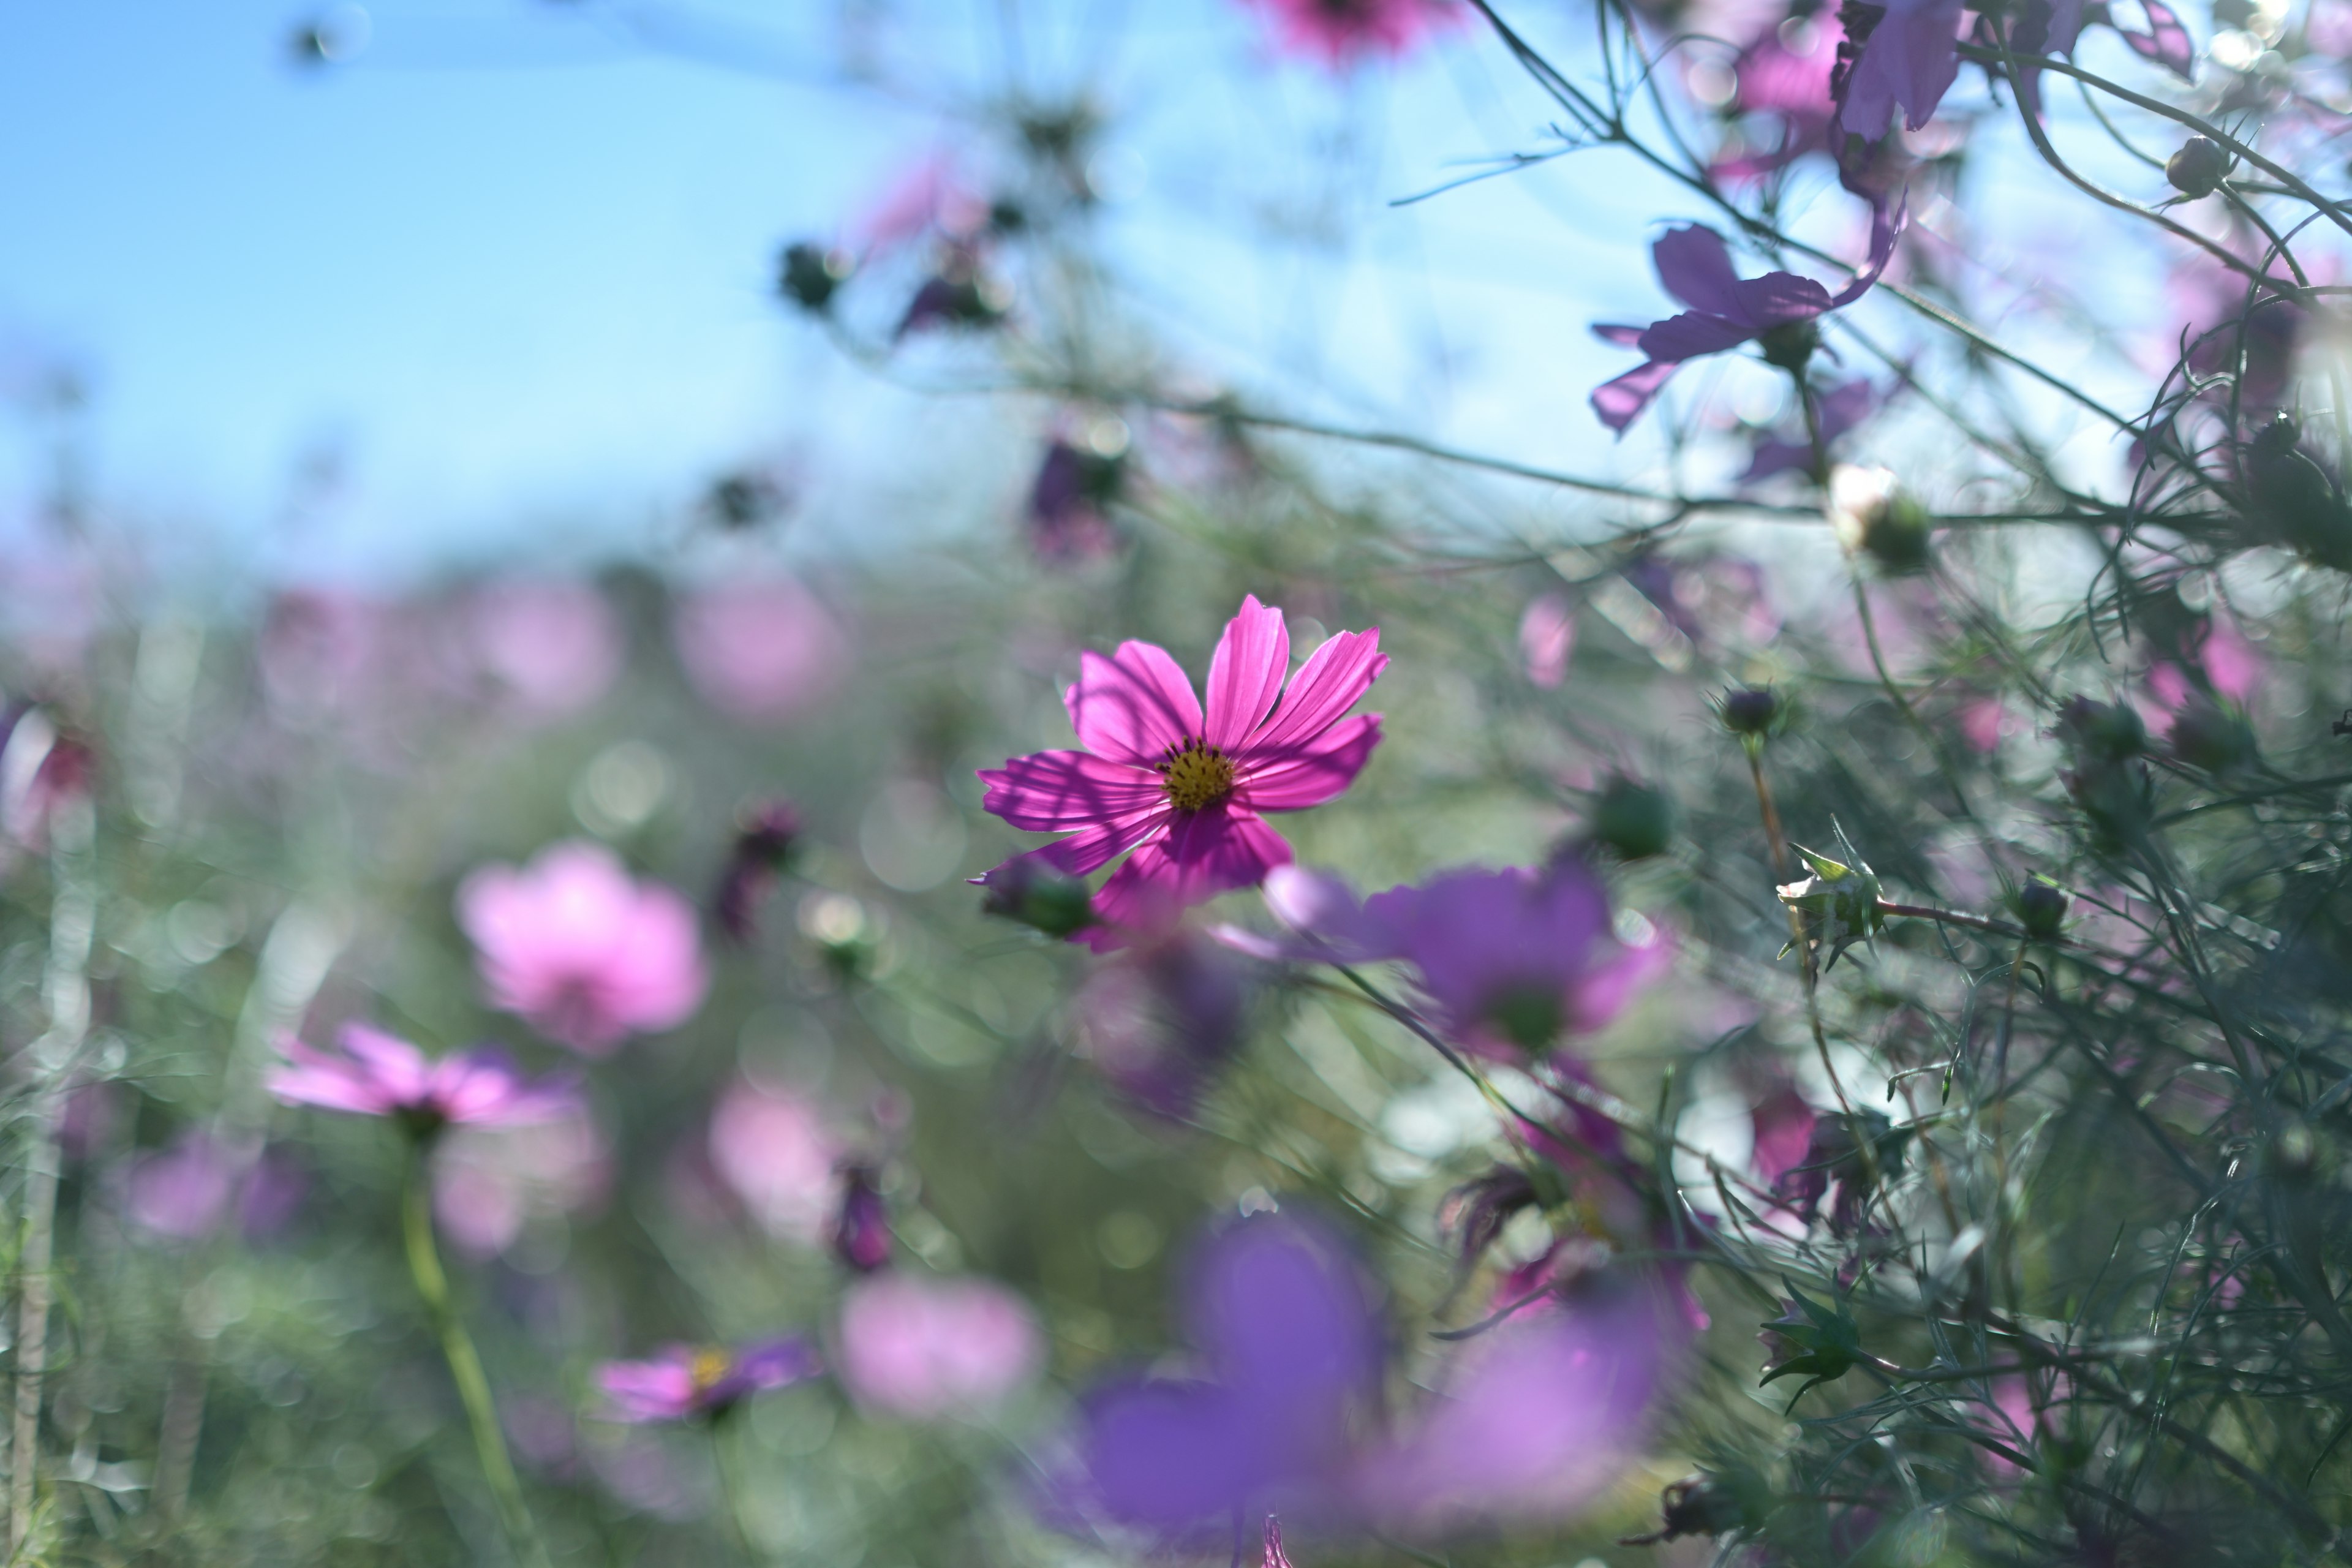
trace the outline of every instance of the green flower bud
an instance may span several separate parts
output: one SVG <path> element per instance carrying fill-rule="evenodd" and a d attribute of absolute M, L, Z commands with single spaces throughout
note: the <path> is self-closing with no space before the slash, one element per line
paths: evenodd
<path fill-rule="evenodd" d="M 1594 842 L 1608 847 L 1626 861 L 1645 858 L 1664 853 L 1673 842 L 1676 815 L 1674 800 L 1665 794 L 1621 775 L 1611 780 L 1595 802 L 1591 812 L 1591 837 Z"/>
<path fill-rule="evenodd" d="M 2165 168 L 2168 182 L 2185 195 L 2194 200 L 2210 195 L 2228 174 L 2231 162 L 2230 154 L 2217 142 L 2202 135 L 2190 137 L 2168 160 Z"/>

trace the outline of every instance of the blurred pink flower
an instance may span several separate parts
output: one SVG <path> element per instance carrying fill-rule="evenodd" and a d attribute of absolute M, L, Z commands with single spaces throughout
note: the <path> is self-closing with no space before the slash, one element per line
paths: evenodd
<path fill-rule="evenodd" d="M 2017 727 L 2002 699 L 1997 696 L 1984 696 L 1972 699 L 1962 705 L 1958 711 L 1958 720 L 1962 738 L 1973 751 L 1989 754 L 1998 750 L 2002 736 Z"/>
<path fill-rule="evenodd" d="M 498 1256 L 512 1246 L 533 1216 L 571 1214 L 601 1203 L 610 1185 L 612 1159 L 603 1136 L 583 1108 L 576 1106 L 562 1118 L 527 1127 L 460 1130 L 443 1141 L 435 1151 L 433 1174 L 434 1211 L 443 1231 L 458 1249 L 478 1259 Z"/>
<path fill-rule="evenodd" d="M 240 1175 L 235 1159 L 210 1138 L 197 1132 L 182 1138 L 169 1149 L 142 1155 L 131 1166 L 126 1185 L 126 1208 L 131 1219 L 146 1230 L 180 1240 L 195 1239 L 211 1234 L 226 1215 Z"/>
<path fill-rule="evenodd" d="M 739 583 L 703 589 L 684 596 L 677 609 L 673 637 L 686 672 L 698 694 L 725 714 L 746 721 L 775 722 L 814 710 L 835 690 L 849 667 L 849 647 L 838 625 L 807 588 L 788 578 L 763 583 Z"/>
<path fill-rule="evenodd" d="M 512 1127 L 548 1121 L 566 1113 L 578 1102 L 576 1087 L 562 1079 L 525 1079 L 500 1051 L 486 1047 L 430 1060 L 414 1045 L 363 1025 L 350 1022 L 340 1031 L 341 1056 L 316 1050 L 289 1034 L 278 1044 L 287 1064 L 269 1070 L 265 1086 L 280 1101 L 353 1113 L 399 1118 L 421 1134 L 436 1131 L 445 1123 Z"/>
<path fill-rule="evenodd" d="M 1214 1073 L 1242 1046 L 1247 993 L 1242 963 L 1228 952 L 1181 927 L 1163 939 L 1144 944 L 1094 970 L 1075 994 L 1071 1007 L 1079 1049 L 1107 1079 L 1148 1109 L 1172 1120 L 1189 1115 Z"/>
<path fill-rule="evenodd" d="M 1736 122 L 1750 116 L 1778 121 L 1778 141 L 1769 147 L 1756 145 L 1742 134 L 1728 138 L 1709 169 L 1712 175 L 1736 182 L 1759 181 L 1809 153 L 1830 152 L 1831 75 L 1844 35 L 1832 12 L 1826 11 L 1802 20 L 1774 15 L 1733 61 L 1733 95 L 1723 106 L 1724 118 Z"/>
<path fill-rule="evenodd" d="M 848 226 L 847 237 L 852 247 L 866 258 L 934 232 L 959 239 L 975 234 L 988 219 L 989 203 L 959 175 L 950 154 L 935 151 L 908 163 Z"/>
<path fill-rule="evenodd" d="M 470 608 L 472 639 L 482 668 L 532 713 L 558 718 L 589 707 L 610 688 L 623 668 L 626 649 L 618 619 L 601 594 L 584 583 L 517 581 L 488 585 L 475 594 Z"/>
<path fill-rule="evenodd" d="M 992 1405 L 1026 1384 L 1043 1364 L 1043 1343 L 1033 1314 L 1019 1297 L 993 1282 L 973 1278 L 940 1280 L 899 1274 L 873 1277 L 852 1286 L 843 1298 L 840 1331 L 840 1376 L 853 1396 L 866 1406 L 918 1420 Z"/>
<path fill-rule="evenodd" d="M 1268 875 L 1265 895 L 1268 907 L 1293 934 L 1276 940 L 1225 926 L 1215 933 L 1229 945 L 1264 958 L 1349 963 L 1402 959 L 1412 965 L 1444 1028 L 1468 1044 L 1541 1049 L 1561 1031 L 1601 1028 L 1672 962 L 1672 947 L 1662 938 L 1632 947 L 1615 938 L 1606 892 L 1581 863 L 1564 859 L 1542 870 L 1465 868 L 1444 872 L 1421 886 L 1396 888 L 1358 904 L 1346 884 L 1336 877 L 1290 866 Z"/>
<path fill-rule="evenodd" d="M 1336 71 L 1370 56 L 1401 57 L 1421 45 L 1429 36 L 1460 20 L 1464 8 L 1446 0 L 1251 0 L 1273 27 L 1277 47 L 1289 53 L 1315 58 Z"/>
<path fill-rule="evenodd" d="M 709 986 L 693 905 L 672 889 L 651 881 L 634 881 L 614 854 L 597 844 L 568 842 L 547 847 L 526 868 L 486 866 L 467 876 L 457 895 L 457 921 L 474 944 L 489 1005 L 520 1015 L 549 1037 L 589 1055 L 606 1056 L 631 1034 L 661 1032 L 680 1025 L 697 1010 Z"/>
<path fill-rule="evenodd" d="M 838 1187 L 836 1170 L 843 1150 L 814 1101 L 793 1092 L 740 1079 L 726 1090 L 714 1110 L 709 1134 L 710 1160 L 718 1173 L 761 1228 L 771 1235 L 814 1245 L 822 1238 L 832 1217 Z"/>
<path fill-rule="evenodd" d="M 733 1350 L 667 1346 L 653 1359 L 641 1362 L 612 1362 L 600 1365 L 595 1377 L 614 1419 L 632 1424 L 672 1421 L 718 1415 L 750 1394 L 808 1380 L 822 1369 L 815 1351 L 806 1341 L 795 1335 Z"/>
<path fill-rule="evenodd" d="M 1518 626 L 1518 643 L 1526 675 L 1530 683 L 1543 689 L 1555 689 L 1563 683 L 1574 644 L 1576 628 L 1574 611 L 1559 595 L 1543 594 L 1528 603 Z"/>
<path fill-rule="evenodd" d="M 1292 852 L 1258 813 L 1307 809 L 1336 797 L 1351 784 L 1380 739 L 1380 715 L 1343 717 L 1387 667 L 1376 630 L 1331 636 L 1289 680 L 1289 639 L 1281 612 L 1250 595 L 1225 629 L 1211 662 L 1206 718 L 1190 680 L 1163 648 L 1130 639 L 1110 658 L 1088 651 L 1065 700 L 1083 750 L 1034 753 L 978 773 L 987 789 L 982 806 L 1019 829 L 1071 834 L 1033 853 L 1060 873 L 1081 877 L 1130 849 L 1134 851 L 1095 896 L 1097 923 L 1072 937 L 1102 952 L 1223 891 L 1256 883 Z"/>

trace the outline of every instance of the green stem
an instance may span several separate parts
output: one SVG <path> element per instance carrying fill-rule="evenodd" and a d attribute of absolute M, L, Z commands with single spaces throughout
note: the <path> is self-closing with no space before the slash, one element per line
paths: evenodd
<path fill-rule="evenodd" d="M 404 1184 L 404 1215 L 406 1249 L 413 1279 L 435 1324 L 446 1361 L 468 1417 L 480 1466 L 492 1492 L 509 1546 L 516 1559 L 532 1568 L 548 1568 L 549 1561 L 533 1522 L 506 1446 L 488 1381 L 476 1348 L 451 1303 L 448 1281 L 435 1242 L 423 1147 L 412 1145 Z"/>
<path fill-rule="evenodd" d="M 719 1412 L 708 1424 L 721 1493 L 722 1505 L 737 1546 L 745 1563 L 756 1564 L 766 1561 L 765 1554 L 758 1549 L 743 1519 L 740 1466 L 741 1439 L 739 1435 L 730 1443 L 729 1428 L 739 1424 L 740 1404 Z"/>

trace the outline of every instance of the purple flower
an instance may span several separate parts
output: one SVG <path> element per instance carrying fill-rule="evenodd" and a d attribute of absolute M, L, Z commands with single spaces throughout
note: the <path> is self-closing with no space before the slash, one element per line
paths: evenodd
<path fill-rule="evenodd" d="M 1887 396 L 1866 377 L 1856 377 L 1816 394 L 1816 410 L 1823 453 L 1832 451 L 1837 442 L 1882 406 Z M 1794 431 L 1759 431 L 1748 467 L 1738 476 L 1738 482 L 1751 485 L 1785 472 L 1811 473 L 1815 464 L 1812 442 L 1801 426 Z"/>
<path fill-rule="evenodd" d="M 1831 79 L 1831 95 L 1837 107 L 1831 126 L 1833 138 L 1853 134 L 1874 142 L 1885 135 L 1895 107 L 1903 108 L 1909 130 L 1923 129 L 1958 75 L 1958 33 L 1967 0 L 1891 0 L 1881 5 L 1864 0 L 1843 0 L 1837 16 L 1845 33 Z M 2060 0 L 2071 15 L 2066 47 L 2079 26 L 2081 0 Z"/>
<path fill-rule="evenodd" d="M 751 1394 L 807 1380 L 822 1369 L 815 1350 L 802 1337 L 786 1337 L 731 1351 L 712 1347 L 669 1346 L 647 1362 L 608 1362 L 598 1368 L 596 1377 L 614 1418 L 631 1425 L 717 1416 Z"/>
<path fill-rule="evenodd" d="M 1218 947 L 1181 929 L 1156 942 L 1128 952 L 1097 969 L 1077 993 L 1074 1006 L 1081 1050 L 1110 1081 L 1142 1105 L 1165 1117 L 1187 1116 L 1218 1068 L 1241 1045 L 1247 996 L 1243 966 Z"/>
<path fill-rule="evenodd" d="M 1078 1470 L 1057 1500 L 1082 1517 L 1091 1513 L 1178 1539 L 1227 1530 L 1233 1518 L 1282 1510 L 1328 1512 L 1344 1506 L 1349 1487 L 1349 1416 L 1377 1394 L 1382 1364 L 1379 1324 L 1353 1259 L 1323 1230 L 1288 1217 L 1246 1220 L 1209 1241 L 1197 1258 L 1185 1317 L 1199 1362 L 1189 1378 L 1128 1375 L 1097 1388 L 1087 1401 L 1075 1444 Z"/>
<path fill-rule="evenodd" d="M 875 1172 L 863 1163 L 848 1162 L 841 1167 L 841 1198 L 831 1226 L 830 1240 L 835 1258 L 858 1273 L 871 1273 L 887 1267 L 891 1255 L 892 1237 L 887 1203 L 876 1185 Z"/>
<path fill-rule="evenodd" d="M 1800 371 L 1818 342 L 1818 318 L 1854 301 L 1874 283 L 1892 257 L 1905 215 L 1875 206 L 1868 261 L 1845 287 L 1833 295 L 1819 281 L 1779 270 L 1750 280 L 1738 277 L 1725 242 L 1714 230 L 1693 225 L 1671 229 L 1654 245 L 1654 260 L 1663 286 L 1691 310 L 1643 328 L 1601 324 L 1593 329 L 1604 340 L 1638 347 L 1648 356 L 1644 363 L 1595 389 L 1591 403 L 1602 422 L 1621 434 L 1649 404 L 1683 362 L 1758 341 L 1768 362 Z"/>
<path fill-rule="evenodd" d="M 1330 875 L 1281 867 L 1267 878 L 1267 906 L 1295 935 L 1282 942 L 1222 927 L 1217 935 L 1230 945 L 1264 958 L 1348 963 L 1400 960 L 1411 963 L 1446 1030 L 1467 1044 L 1541 1049 L 1563 1030 L 1591 1030 L 1604 1026 L 1671 957 L 1665 942 L 1631 947 L 1615 939 L 1606 893 L 1580 862 L 1563 859 L 1541 871 L 1462 869 L 1445 872 L 1419 887 L 1401 887 L 1357 904 L 1345 884 Z"/>
<path fill-rule="evenodd" d="M 577 1088 L 567 1079 L 526 1079 L 501 1050 L 485 1047 L 430 1060 L 415 1046 L 362 1024 L 345 1024 L 339 1037 L 341 1056 L 314 1049 L 289 1034 L 278 1044 L 287 1063 L 268 1074 L 267 1089 L 281 1101 L 358 1114 L 397 1118 L 422 1136 L 446 1124 L 511 1126 L 554 1121 L 578 1105 Z"/>
<path fill-rule="evenodd" d="M 772 889 L 780 873 L 791 858 L 802 829 L 798 813 L 787 802 L 772 801 L 744 814 L 713 899 L 713 911 L 722 929 L 737 942 L 748 942 L 754 933 L 758 908 Z"/>
<path fill-rule="evenodd" d="M 1041 559 L 1055 562 L 1094 559 L 1110 555 L 1118 543 L 1106 510 L 1120 499 L 1129 480 L 1124 447 L 1107 454 L 1057 435 L 1048 443 L 1031 489 L 1027 509 L 1031 542 Z"/>

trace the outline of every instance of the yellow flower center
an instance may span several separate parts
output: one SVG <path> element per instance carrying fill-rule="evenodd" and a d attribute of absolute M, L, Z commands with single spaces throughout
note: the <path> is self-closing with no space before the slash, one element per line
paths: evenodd
<path fill-rule="evenodd" d="M 1180 811 L 1198 811 L 1227 797 L 1234 784 L 1234 763 L 1218 748 L 1207 746 L 1196 736 L 1168 751 L 1167 759 L 1158 765 L 1169 802 Z"/>
<path fill-rule="evenodd" d="M 730 1359 L 725 1352 L 715 1349 L 705 1349 L 695 1352 L 689 1365 L 691 1382 L 695 1393 L 703 1393 L 719 1384 L 728 1375 L 731 1368 Z"/>

